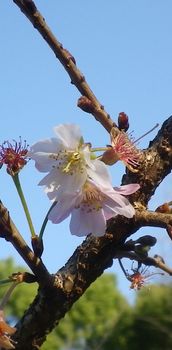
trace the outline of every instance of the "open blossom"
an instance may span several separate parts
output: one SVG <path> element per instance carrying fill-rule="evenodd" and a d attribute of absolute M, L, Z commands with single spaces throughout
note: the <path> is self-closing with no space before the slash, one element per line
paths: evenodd
<path fill-rule="evenodd" d="M 133 140 L 129 138 L 129 137 L 124 131 L 116 132 L 115 128 L 112 128 L 110 135 L 111 137 L 111 147 L 103 154 L 102 159 L 106 164 L 111 165 L 115 163 L 119 160 L 124 162 L 125 166 L 129 168 L 129 170 L 133 171 L 137 171 L 137 166 L 139 165 L 141 158 L 142 154 L 140 150 L 137 149 Z"/>
<path fill-rule="evenodd" d="M 40 181 L 39 185 L 45 186 L 45 190 L 50 199 L 55 199 L 58 195 L 58 201 L 66 193 L 75 192 L 81 189 L 85 183 L 88 177 L 92 179 L 98 184 L 102 184 L 110 180 L 106 165 L 98 159 L 93 159 L 90 148 L 90 144 L 84 143 L 79 127 L 74 124 L 62 124 L 54 128 L 56 137 L 40 141 L 33 145 L 27 155 L 34 160 L 36 168 L 41 172 L 47 172 L 48 174 Z"/>
<path fill-rule="evenodd" d="M 15 349 L 15 345 L 14 341 L 11 340 L 10 336 L 14 334 L 16 332 L 16 328 L 12 327 L 11 327 L 5 322 L 4 318 L 4 314 L 2 310 L 0 310 L 0 347 L 3 347 L 1 348 L 9 350 L 11 349 Z"/>
<path fill-rule="evenodd" d="M 27 162 L 26 160 L 26 156 L 28 151 L 26 143 L 26 141 L 25 140 L 23 146 L 22 143 L 21 138 L 19 142 L 14 141 L 14 143 L 13 144 L 8 141 L 6 141 L 1 145 L 0 146 L 0 163 L 1 165 L 6 164 L 7 166 L 7 172 L 11 175 L 13 176 L 20 171 Z"/>
<path fill-rule="evenodd" d="M 117 215 L 123 215 L 128 218 L 132 218 L 135 213 L 133 206 L 129 203 L 128 199 L 123 196 L 136 192 L 140 186 L 136 184 L 125 185 L 114 189 L 110 183 L 104 187 L 100 185 L 96 185 L 92 180 L 87 180 L 81 190 L 74 193 L 67 193 L 58 201 L 49 214 L 49 219 L 54 223 L 59 223 L 69 216 L 71 214 L 70 230 L 72 234 L 79 236 L 87 235 L 91 233 L 95 236 L 101 236 L 105 234 L 106 228 L 106 220 Z"/>

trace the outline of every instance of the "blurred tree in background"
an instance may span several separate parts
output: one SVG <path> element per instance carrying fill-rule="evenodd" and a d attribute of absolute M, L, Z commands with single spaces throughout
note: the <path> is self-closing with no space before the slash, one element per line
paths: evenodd
<path fill-rule="evenodd" d="M 90 287 L 82 297 L 73 307 L 61 322 L 58 328 L 53 331 L 48 337 L 42 348 L 44 350 L 136 350 L 140 349 L 155 350 L 171 350 L 172 346 L 172 336 L 171 332 L 172 326 L 172 285 L 153 285 L 142 289 L 137 295 L 134 306 L 130 306 L 118 290 L 115 276 L 112 274 L 105 274 L 94 283 Z M 20 317 L 33 299 L 37 285 L 35 284 L 22 284 L 15 289 L 7 308 L 6 313 L 9 320 L 13 322 Z M 12 259 L 8 259 L 0 262 L 0 280 L 5 279 L 15 271 L 24 271 L 24 269 L 15 265 Z M 1 285 L 0 292 L 0 298 L 4 294 L 7 287 Z"/>

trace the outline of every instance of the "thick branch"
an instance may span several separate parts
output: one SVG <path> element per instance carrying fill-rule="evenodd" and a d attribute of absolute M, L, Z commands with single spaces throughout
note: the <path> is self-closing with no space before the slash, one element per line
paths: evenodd
<path fill-rule="evenodd" d="M 121 216 L 115 218 L 112 225 L 114 233 L 108 228 L 108 233 L 104 236 L 100 238 L 88 237 L 76 250 L 65 266 L 58 271 L 56 275 L 56 281 L 54 285 L 54 290 L 41 289 L 30 308 L 24 316 L 19 326 L 19 330 L 16 336 L 20 343 L 18 345 L 16 349 L 22 349 L 23 344 L 28 344 L 24 346 L 26 350 L 33 349 L 42 344 L 45 339 L 45 334 L 51 331 L 54 327 L 71 307 L 76 300 L 81 296 L 93 281 L 102 274 L 104 270 L 112 265 L 114 258 L 121 257 L 125 257 L 127 252 L 121 252 L 121 248 L 127 236 L 130 236 L 142 226 L 150 226 L 165 227 L 172 222 L 172 216 L 168 214 L 154 213 L 144 211 L 137 211 L 135 218 L 129 220 Z M 159 266 L 156 259 L 151 258 L 146 258 L 144 263 L 158 267 L 171 274 L 170 269 L 163 266 Z M 35 346 L 31 345 L 33 338 Z M 127 256 L 128 258 L 132 258 L 131 255 Z M 134 254 L 133 259 L 137 257 Z M 109 228 L 111 225 L 109 222 Z"/>
<path fill-rule="evenodd" d="M 154 139 L 150 144 L 148 148 L 144 151 L 144 155 L 142 163 L 140 165 L 138 173 L 132 173 L 128 171 L 126 175 L 123 176 L 123 184 L 130 183 L 139 183 L 141 187 L 139 191 L 129 197 L 131 201 L 136 203 L 138 208 L 146 207 L 151 197 L 154 193 L 156 189 L 167 175 L 171 172 L 172 166 L 172 115 L 164 122 L 156 137 Z"/>
<path fill-rule="evenodd" d="M 91 113 L 93 114 L 95 118 L 99 121 L 108 132 L 110 131 L 112 127 L 116 125 L 110 117 L 108 113 L 104 109 L 104 108 L 100 103 L 92 91 L 87 83 L 85 78 L 75 64 L 75 60 L 72 56 L 55 37 L 46 23 L 45 20 L 41 14 L 37 9 L 33 1 L 29 0 L 13 0 L 15 4 L 16 4 L 32 23 L 35 28 L 36 28 L 53 51 L 69 75 L 71 79 L 72 84 L 74 84 L 83 96 L 86 96 L 92 103 L 94 107 Z"/>
<path fill-rule="evenodd" d="M 0 202 L 0 237 L 1 237 L 5 238 L 7 242 L 8 241 L 12 243 L 15 248 L 26 263 L 30 268 L 37 278 L 38 282 L 42 285 L 52 283 L 52 278 L 51 276 L 42 262 L 32 251 L 28 246 L 20 234 L 10 217 L 8 210 L 3 206 L 2 202 Z"/>

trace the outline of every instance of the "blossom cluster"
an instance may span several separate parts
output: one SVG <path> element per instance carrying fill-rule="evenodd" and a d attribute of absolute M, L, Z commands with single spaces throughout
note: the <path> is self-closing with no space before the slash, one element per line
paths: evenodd
<path fill-rule="evenodd" d="M 118 188 L 114 188 L 106 165 L 103 161 L 96 157 L 92 151 L 90 143 L 85 143 L 81 134 L 79 126 L 72 124 L 62 124 L 55 127 L 54 130 L 56 137 L 39 141 L 32 146 L 27 154 L 27 156 L 34 160 L 36 168 L 41 172 L 47 173 L 44 178 L 40 181 L 39 185 L 44 186 L 48 198 L 55 204 L 49 214 L 49 219 L 54 223 L 59 223 L 71 215 L 70 228 L 71 233 L 80 236 L 87 235 L 91 233 L 96 236 L 101 236 L 105 234 L 107 220 L 117 215 L 122 215 L 128 218 L 132 218 L 135 212 L 133 207 L 125 196 L 129 195 L 138 190 L 140 186 L 136 184 L 125 185 Z"/>

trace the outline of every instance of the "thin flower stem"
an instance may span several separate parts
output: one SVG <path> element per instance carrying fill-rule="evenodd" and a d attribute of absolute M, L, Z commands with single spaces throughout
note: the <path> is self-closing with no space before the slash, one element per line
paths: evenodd
<path fill-rule="evenodd" d="M 46 224 L 47 226 L 48 218 L 48 217 L 50 213 L 53 208 L 57 203 L 57 201 L 54 201 L 47 213 L 44 220 L 40 231 L 39 238 L 41 240 L 42 240 L 43 234 L 45 230 Z"/>
<path fill-rule="evenodd" d="M 21 186 L 18 174 L 15 174 L 12 178 L 16 187 L 18 193 L 24 210 L 27 220 L 30 230 L 31 234 L 31 236 L 35 236 L 35 232 L 31 217 L 29 211 L 24 195 Z"/>
<path fill-rule="evenodd" d="M 8 278 L 7 279 L 1 280 L 0 281 L 0 285 L 3 285 L 8 283 L 12 283 L 13 282 L 12 279 Z"/>
<path fill-rule="evenodd" d="M 111 146 L 107 147 L 101 147 L 95 148 L 91 148 L 91 152 L 103 151 L 107 151 L 107 150 L 111 149 Z"/>
<path fill-rule="evenodd" d="M 119 264 L 123 272 L 127 279 L 128 279 L 128 276 L 121 261 L 121 259 L 118 259 Z"/>
<path fill-rule="evenodd" d="M 3 310 L 9 299 L 14 289 L 17 285 L 19 282 L 13 282 L 13 283 L 9 288 L 3 298 L 0 303 L 0 310 Z"/>

